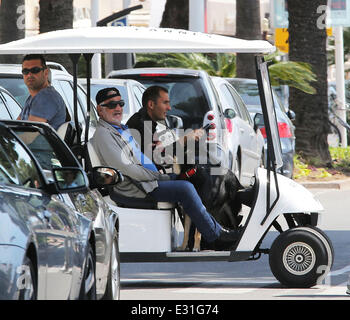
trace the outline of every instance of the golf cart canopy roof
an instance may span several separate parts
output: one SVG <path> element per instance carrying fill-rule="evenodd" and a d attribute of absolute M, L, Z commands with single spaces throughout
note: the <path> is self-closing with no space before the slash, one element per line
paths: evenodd
<path fill-rule="evenodd" d="M 0 45 L 0 54 L 26 54 L 31 53 L 52 54 L 59 53 L 63 54 L 86 53 L 124 53 L 131 52 L 135 53 L 164 52 L 215 52 L 268 54 L 275 51 L 275 47 L 266 41 L 260 40 L 244 40 L 236 38 L 177 29 L 157 28 L 131 27 L 90 27 L 92 28 L 71 29 L 59 30 L 41 34 L 34 36 Z"/>

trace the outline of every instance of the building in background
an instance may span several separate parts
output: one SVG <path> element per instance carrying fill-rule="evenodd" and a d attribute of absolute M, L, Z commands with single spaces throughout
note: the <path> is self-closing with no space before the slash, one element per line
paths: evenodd
<path fill-rule="evenodd" d="M 236 16 L 235 12 L 236 0 L 207 0 L 207 27 L 208 33 L 213 33 L 225 35 L 234 35 L 236 27 L 235 24 Z M 132 12 L 128 17 L 128 24 L 135 26 L 158 27 L 160 23 L 165 5 L 166 0 L 129 0 L 129 6 L 133 6 L 142 4 L 144 8 Z M 74 0 L 74 28 L 88 27 L 91 26 L 91 0 Z M 39 27 L 39 0 L 25 0 L 26 11 L 25 15 L 26 27 L 26 36 L 30 36 L 38 33 Z M 123 10 L 123 5 L 124 1 L 106 0 L 100 0 L 99 9 L 99 17 L 102 19 L 116 12 Z M 270 7 L 270 0 L 260 0 L 262 24 L 266 13 L 269 13 Z"/>

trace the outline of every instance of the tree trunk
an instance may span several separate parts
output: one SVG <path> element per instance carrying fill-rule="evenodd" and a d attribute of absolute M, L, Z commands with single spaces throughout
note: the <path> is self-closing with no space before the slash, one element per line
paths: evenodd
<path fill-rule="evenodd" d="M 261 32 L 260 19 L 260 4 L 259 0 L 236 0 L 236 37 L 249 40 L 254 40 L 262 38 Z M 236 77 L 245 78 L 256 78 L 254 54 L 237 54 L 236 67 Z"/>
<path fill-rule="evenodd" d="M 167 0 L 162 18 L 160 25 L 161 28 L 171 28 L 182 29 L 189 30 L 189 0 Z"/>
<path fill-rule="evenodd" d="M 317 28 L 317 19 L 321 16 L 316 12 L 319 5 L 327 5 L 327 0 L 293 0 L 288 2 L 289 22 L 289 57 L 291 61 L 300 61 L 309 63 L 317 77 L 317 82 L 312 83 L 316 90 L 316 95 L 308 94 L 290 87 L 289 104 L 296 114 L 295 127 L 296 125 L 296 149 L 299 154 L 309 160 L 313 160 L 317 166 L 331 165 L 331 157 L 329 152 L 327 140 L 328 128 L 327 70 L 327 64 L 326 41 L 327 40 L 326 29 Z"/>
<path fill-rule="evenodd" d="M 73 28 L 73 0 L 39 0 L 40 9 L 39 16 L 40 21 L 39 32 L 43 33 L 56 30 L 69 29 Z M 47 61 L 53 61 L 61 64 L 72 74 L 72 63 L 68 55 L 51 55 L 47 57 Z"/>
<path fill-rule="evenodd" d="M 24 0 L 2 0 L 0 3 L 0 44 L 24 38 L 25 34 L 25 11 Z M 0 63 L 20 63 L 22 59 L 22 55 L 0 55 Z"/>

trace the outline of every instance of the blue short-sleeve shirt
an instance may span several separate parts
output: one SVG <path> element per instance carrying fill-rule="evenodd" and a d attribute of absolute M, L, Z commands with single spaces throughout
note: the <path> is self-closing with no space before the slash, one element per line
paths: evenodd
<path fill-rule="evenodd" d="M 50 124 L 53 128 L 57 130 L 61 124 L 65 123 L 66 115 L 66 106 L 63 99 L 59 93 L 51 85 L 39 91 L 34 97 L 29 96 L 26 101 L 23 109 L 19 117 L 23 120 L 28 120 L 29 115 L 30 115 L 47 119 L 48 124 Z"/>

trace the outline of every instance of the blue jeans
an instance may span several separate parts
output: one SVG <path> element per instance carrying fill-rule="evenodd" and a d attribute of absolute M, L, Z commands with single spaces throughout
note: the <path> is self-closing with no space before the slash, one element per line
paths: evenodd
<path fill-rule="evenodd" d="M 158 187 L 148 194 L 159 202 L 179 202 L 182 206 L 185 212 L 191 219 L 200 233 L 202 234 L 206 241 L 211 242 L 215 241 L 219 236 L 222 227 L 207 211 L 202 202 L 193 184 L 187 181 L 181 180 L 172 180 L 168 181 L 158 181 Z"/>

